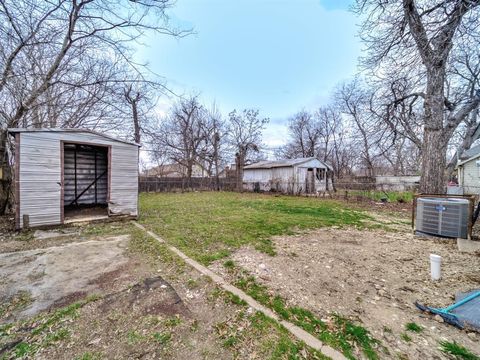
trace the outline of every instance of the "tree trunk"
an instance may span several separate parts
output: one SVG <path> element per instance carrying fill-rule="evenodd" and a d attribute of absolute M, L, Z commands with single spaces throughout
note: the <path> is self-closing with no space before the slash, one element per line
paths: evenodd
<path fill-rule="evenodd" d="M 424 140 L 422 150 L 422 167 L 420 185 L 420 192 L 427 194 L 444 194 L 446 190 L 445 174 L 447 145 L 444 138 L 442 130 L 437 130 L 426 128 L 424 132 Z"/>
<path fill-rule="evenodd" d="M 215 170 L 215 186 L 217 191 L 220 191 L 219 169 L 219 143 L 220 137 L 217 131 L 214 135 L 214 154 L 213 154 Z"/>
<path fill-rule="evenodd" d="M 427 88 L 424 106 L 424 134 L 422 150 L 422 167 L 420 185 L 420 192 L 428 194 L 444 194 L 446 191 L 445 170 L 446 166 L 446 154 L 448 139 L 445 139 L 444 128 L 444 70 L 442 65 L 438 66 L 431 65 L 427 72 Z"/>
<path fill-rule="evenodd" d="M 140 130 L 141 132 L 140 124 L 138 116 L 138 111 L 137 104 L 136 100 L 133 100 L 131 104 L 132 108 L 132 112 L 134 128 L 134 142 L 138 144 L 140 144 L 141 138 Z"/>
<path fill-rule="evenodd" d="M 187 185 L 192 191 L 192 183 L 191 178 L 192 180 L 193 165 L 193 161 L 189 160 L 187 162 L 187 175 L 186 173 L 187 179 Z"/>
<path fill-rule="evenodd" d="M 236 165 L 237 185 L 237 191 L 242 193 L 243 189 L 243 170 L 245 162 L 245 153 L 244 155 L 242 151 L 236 154 Z"/>

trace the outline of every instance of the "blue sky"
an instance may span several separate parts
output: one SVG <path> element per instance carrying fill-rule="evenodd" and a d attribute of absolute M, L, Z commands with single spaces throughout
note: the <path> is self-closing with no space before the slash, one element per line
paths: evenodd
<path fill-rule="evenodd" d="M 178 0 L 169 13 L 173 24 L 193 28 L 195 33 L 185 38 L 177 39 L 157 35 L 147 39 L 148 46 L 139 52 L 139 57 L 148 63 L 154 72 L 165 77 L 170 88 L 178 93 L 200 93 L 204 103 L 209 104 L 215 101 L 225 114 L 235 108 L 239 109 L 252 107 L 260 109 L 262 115 L 270 118 L 271 122 L 264 136 L 265 142 L 274 147 L 286 141 L 286 119 L 301 108 L 311 109 L 326 103 L 334 86 L 355 74 L 361 46 L 357 37 L 356 16 L 348 11 L 350 0 Z M 163 102 L 164 108 L 169 104 L 166 98 Z"/>

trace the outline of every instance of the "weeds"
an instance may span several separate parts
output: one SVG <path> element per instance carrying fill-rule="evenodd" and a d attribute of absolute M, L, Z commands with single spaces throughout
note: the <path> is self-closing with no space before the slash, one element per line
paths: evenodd
<path fill-rule="evenodd" d="M 328 344 L 339 349 L 349 358 L 354 359 L 354 349 L 358 346 L 369 360 L 378 358 L 374 347 L 379 343 L 378 340 L 374 339 L 366 329 L 361 326 L 354 324 L 349 320 L 338 315 L 333 315 L 333 321 L 329 326 L 317 317 L 312 312 L 300 307 L 290 307 L 286 306 L 285 300 L 279 296 L 273 296 L 266 287 L 257 283 L 253 276 L 240 278 L 235 284 L 259 302 L 275 311 L 281 318 L 292 322 L 306 331 Z"/>
<path fill-rule="evenodd" d="M 412 341 L 412 338 L 406 333 L 402 333 L 401 335 L 400 333 L 400 337 L 403 341 L 407 342 L 407 343 Z"/>
<path fill-rule="evenodd" d="M 423 331 L 423 327 L 422 327 L 414 322 L 410 322 L 405 325 L 405 329 L 408 331 L 414 332 L 417 333 L 421 333 Z"/>
<path fill-rule="evenodd" d="M 455 342 L 442 341 L 441 343 L 440 341 L 440 350 L 445 353 L 448 354 L 452 355 L 455 359 L 462 360 L 480 360 L 480 357 L 474 354 L 469 350 L 466 348 Z"/>
<path fill-rule="evenodd" d="M 232 269 L 236 266 L 235 265 L 234 261 L 230 259 L 230 260 L 225 261 L 223 265 L 225 265 L 223 266 L 228 269 Z"/>
<path fill-rule="evenodd" d="M 198 287 L 199 286 L 198 281 L 194 280 L 196 279 L 189 278 L 187 281 L 187 286 L 189 289 L 193 289 Z"/>
<path fill-rule="evenodd" d="M 141 341 L 145 338 L 136 331 L 132 330 L 127 333 L 127 340 L 128 344 L 132 345 L 136 344 Z"/>
<path fill-rule="evenodd" d="M 90 296 L 83 300 L 57 310 L 52 314 L 42 314 L 29 320 L 5 325 L 0 328 L 0 338 L 2 345 L 7 343 L 12 339 L 18 339 L 21 341 L 5 354 L 18 358 L 29 356 L 34 357 L 35 353 L 40 350 L 69 338 L 71 334 L 67 329 L 61 326 L 65 321 L 72 320 L 78 316 L 78 310 L 88 303 L 97 300 L 98 296 Z"/>
<path fill-rule="evenodd" d="M 247 304 L 246 302 L 236 295 L 232 293 L 228 292 L 226 292 L 225 297 L 226 301 L 237 305 L 246 306 Z"/>
<path fill-rule="evenodd" d="M 167 318 L 164 322 L 164 325 L 168 327 L 175 327 L 181 324 L 182 320 L 179 315 L 174 316 L 176 317 L 172 317 L 168 319 Z"/>
<path fill-rule="evenodd" d="M 27 291 L 21 291 L 16 294 L 7 302 L 0 305 L 0 318 L 7 318 L 12 312 L 20 310 L 26 308 L 32 301 L 31 294 Z"/>
<path fill-rule="evenodd" d="M 104 357 L 99 353 L 85 352 L 80 356 L 75 358 L 75 360 L 100 360 Z"/>
<path fill-rule="evenodd" d="M 153 339 L 160 344 L 164 345 L 168 343 L 171 339 L 172 336 L 171 333 L 157 333 L 159 332 L 152 334 Z"/>
<path fill-rule="evenodd" d="M 233 352 L 236 359 L 240 353 L 239 350 L 246 345 L 251 347 L 252 342 L 260 342 L 260 346 L 261 358 L 270 359 L 298 359 L 302 358 L 324 360 L 326 357 L 302 343 L 292 339 L 286 329 L 281 326 L 275 321 L 267 317 L 262 313 L 258 312 L 248 315 L 243 311 L 239 311 L 234 317 L 215 325 L 216 334 L 222 339 L 222 346 Z"/>

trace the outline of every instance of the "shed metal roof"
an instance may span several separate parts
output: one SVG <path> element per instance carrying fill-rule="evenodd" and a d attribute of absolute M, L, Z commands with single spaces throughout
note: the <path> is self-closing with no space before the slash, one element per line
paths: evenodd
<path fill-rule="evenodd" d="M 33 129 L 25 128 L 8 128 L 8 132 L 13 134 L 16 133 L 22 133 L 45 132 L 54 132 L 77 133 L 87 133 L 97 135 L 113 141 L 134 145 L 140 147 L 141 145 L 136 143 L 123 140 L 101 133 L 91 130 L 87 129 L 73 128 L 37 128 Z"/>
<path fill-rule="evenodd" d="M 330 166 L 321 161 L 314 157 L 310 157 L 308 158 L 303 158 L 287 159 L 275 161 L 261 161 L 247 166 L 243 169 L 267 169 L 283 167 L 290 167 L 300 165 L 307 162 L 314 160 L 318 161 L 326 167 L 330 169 Z"/>

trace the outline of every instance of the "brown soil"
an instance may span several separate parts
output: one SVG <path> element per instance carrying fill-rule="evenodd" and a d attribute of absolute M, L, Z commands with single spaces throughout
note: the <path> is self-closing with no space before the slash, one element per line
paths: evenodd
<path fill-rule="evenodd" d="M 257 318 L 253 309 L 235 303 L 208 278 L 199 274 L 174 257 L 170 257 L 146 243 L 134 246 L 128 235 L 89 237 L 79 233 L 71 237 L 28 241 L 29 250 L 4 253 L 0 242 L 0 290 L 6 294 L 0 301 L 0 308 L 8 305 L 3 321 L 21 318 L 0 340 L 0 358 L 15 359 L 15 347 L 22 342 L 33 344 L 38 351 L 24 357 L 39 359 L 139 359 L 267 359 L 285 338 L 295 343 L 296 339 L 267 322 L 254 326 Z M 34 333 L 47 321 L 57 316 L 55 311 L 74 302 L 84 301 L 88 295 L 101 295 L 78 309 L 69 317 L 53 323 L 39 333 Z M 30 295 L 22 304 L 19 291 L 26 287 Z M 297 344 L 302 352 L 300 358 L 310 358 L 310 351 Z M 20 305 L 11 304 L 16 293 Z M 55 341 L 57 334 L 63 334 L 61 339 Z M 135 252 L 138 247 L 142 253 Z M 111 230 L 118 233 L 118 228 Z"/>
<path fill-rule="evenodd" d="M 112 293 L 105 297 L 103 302 L 99 307 L 100 310 L 106 312 L 114 310 L 124 312 L 126 312 L 135 307 L 141 315 L 178 315 L 189 316 L 189 311 L 173 287 L 160 276 L 157 276 L 152 278 L 148 278 L 130 288 L 125 289 L 120 292 Z"/>
<path fill-rule="evenodd" d="M 480 288 L 480 257 L 474 254 L 459 253 L 453 240 L 446 240 L 414 237 L 405 225 L 403 231 L 396 232 L 323 229 L 300 235 L 273 238 L 278 254 L 272 257 L 249 248 L 244 248 L 233 254 L 232 258 L 238 266 L 249 271 L 262 283 L 287 300 L 288 304 L 304 307 L 314 312 L 327 321 L 330 314 L 334 312 L 353 318 L 360 322 L 389 349 L 391 358 L 395 354 L 413 359 L 443 359 L 447 356 L 438 350 L 440 340 L 455 341 L 480 354 L 480 334 L 464 331 L 434 320 L 432 316 L 420 312 L 413 304 L 417 300 L 430 306 L 444 307 L 454 302 L 454 296 L 457 292 Z M 443 279 L 439 282 L 431 282 L 429 271 L 429 253 L 440 254 L 443 259 Z M 415 322 L 425 329 L 419 334 L 405 330 L 405 323 Z M 231 274 L 222 267 L 223 260 L 211 266 L 213 270 L 221 273 L 232 281 Z M 406 332 L 412 338 L 411 342 L 403 340 L 400 335 Z"/>

